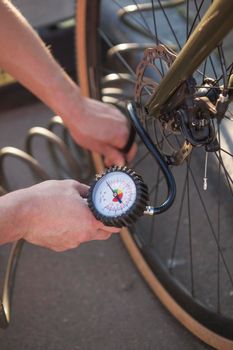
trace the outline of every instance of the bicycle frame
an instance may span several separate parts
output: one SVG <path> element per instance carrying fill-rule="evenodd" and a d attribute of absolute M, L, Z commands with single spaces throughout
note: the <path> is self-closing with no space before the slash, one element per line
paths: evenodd
<path fill-rule="evenodd" d="M 233 2 L 226 0 L 216 0 L 209 8 L 202 20 L 196 28 L 170 68 L 167 74 L 162 80 L 147 107 L 149 114 L 155 117 L 180 85 L 191 76 L 201 63 L 227 34 L 233 26 Z M 137 115 L 134 103 L 129 102 L 127 107 L 131 121 L 140 137 L 149 151 L 157 161 L 165 177 L 168 190 L 167 197 L 163 203 L 157 207 L 150 206 L 144 214 L 154 215 L 159 214 L 167 210 L 172 206 L 176 193 L 176 184 L 173 175 L 168 166 L 170 160 L 163 157 L 157 147 L 153 143 L 145 129 L 143 127 Z"/>
<path fill-rule="evenodd" d="M 148 107 L 149 114 L 155 116 L 156 114 L 180 85 L 183 82 L 196 70 L 199 65 L 209 54 L 213 49 L 225 36 L 229 32 L 233 26 L 233 1 L 229 0 L 215 0 L 206 13 L 202 20 L 196 28 L 183 48 L 167 74 L 159 86 L 155 94 L 152 98 Z M 19 255 L 22 245 L 22 241 L 20 241 L 13 246 L 11 254 L 8 261 L 7 272 L 5 278 L 4 291 L 2 301 L 0 299 L 0 328 L 7 328 L 10 321 L 10 302 L 9 295 L 11 291 L 11 279 L 14 278 L 14 261 Z M 157 160 L 162 169 L 167 181 L 168 189 L 168 196 L 164 203 L 158 208 L 154 208 L 153 214 L 157 214 L 169 208 L 173 203 L 175 196 L 175 182 L 172 174 L 169 169 L 166 161 L 161 155 L 157 148 L 153 145 L 152 153 Z M 133 105 L 129 103 L 128 108 L 132 120 L 140 136 L 146 145 L 146 147 L 151 147 L 151 142 L 137 117 Z M 82 6 L 86 6 L 87 0 L 80 0 Z"/>
<path fill-rule="evenodd" d="M 163 253 L 160 249 L 159 247 L 157 250 L 157 244 L 160 239 L 161 236 L 162 238 L 162 243 L 161 248 L 163 249 L 164 247 L 163 242 L 166 244 L 171 242 L 172 247 L 170 248 L 173 249 L 176 244 L 176 239 L 178 230 L 180 232 L 180 236 L 182 240 L 182 244 L 184 243 L 183 238 L 187 238 L 186 234 L 187 230 L 191 235 L 190 229 L 186 229 L 185 224 L 183 220 L 183 218 L 187 218 L 186 224 L 191 220 L 189 212 L 189 208 L 187 208 L 183 207 L 183 203 L 187 203 L 189 202 L 189 198 L 185 198 L 186 191 L 187 193 L 187 197 L 190 195 L 191 198 L 193 192 L 192 192 L 194 185 L 196 189 L 200 186 L 200 183 L 196 184 L 194 181 L 190 183 L 190 191 L 188 187 L 189 185 L 185 182 L 186 180 L 189 181 L 188 176 L 190 176 L 190 181 L 192 176 L 193 179 L 192 170 L 192 169 L 197 170 L 198 170 L 198 177 L 199 177 L 203 174 L 202 167 L 203 163 L 203 158 L 199 158 L 199 155 L 203 157 L 204 149 L 201 150 L 196 152 L 197 157 L 191 157 L 196 159 L 193 160 L 192 168 L 191 170 L 191 166 L 190 161 L 186 161 L 185 165 L 181 171 L 177 169 L 173 169 L 175 174 L 177 177 L 179 181 L 176 186 L 183 186 L 182 189 L 182 193 L 181 197 L 177 196 L 179 200 L 180 201 L 177 201 L 172 208 L 172 211 L 168 212 L 167 215 L 165 215 L 161 216 L 161 220 L 160 222 L 160 217 L 156 218 L 154 218 L 148 222 L 147 223 L 143 222 L 144 225 L 138 229 L 134 230 L 130 232 L 127 228 L 122 231 L 121 237 L 133 260 L 138 269 L 142 274 L 145 279 L 156 295 L 162 302 L 171 313 L 174 314 L 177 319 L 197 336 L 209 344 L 213 346 L 214 345 L 218 345 L 218 348 L 224 349 L 226 348 L 231 349 L 232 347 L 232 340 L 228 341 L 228 339 L 222 339 L 222 336 L 218 334 L 216 335 L 211 329 L 213 328 L 207 329 L 206 326 L 206 322 L 202 322 L 202 321 L 201 317 L 196 318 L 196 317 L 190 319 L 190 314 L 192 318 L 192 316 L 190 308 L 190 304 L 188 301 L 185 306 L 179 300 L 183 298 L 182 287 L 182 283 L 180 287 L 179 284 L 179 279 L 176 279 L 174 284 L 172 283 L 173 281 L 173 269 L 175 266 L 173 268 L 173 264 L 172 262 L 173 258 L 172 256 L 171 262 L 167 259 L 165 258 L 168 256 L 168 258 L 171 257 L 171 253 L 169 247 L 168 255 L 164 255 L 164 260 L 161 264 L 158 260 L 155 264 L 154 257 L 159 259 L 160 257 L 160 252 L 162 252 L 161 256 Z M 105 3 L 102 4 L 100 0 L 96 0 L 92 2 L 88 2 L 88 0 L 82 0 L 84 1 L 79 0 L 78 3 L 78 13 L 77 18 L 79 21 L 79 25 L 77 29 L 76 34 L 80 32 L 82 32 L 81 38 L 77 35 L 78 40 L 77 38 L 78 49 L 79 55 L 78 54 L 79 62 L 77 66 L 78 66 L 79 76 L 82 88 L 83 93 L 86 94 L 91 97 L 96 97 L 96 96 L 101 100 L 102 97 L 106 97 L 104 91 L 102 94 L 102 88 L 106 86 L 115 86 L 118 87 L 118 86 L 122 87 L 123 84 L 123 93 L 119 94 L 119 99 L 120 103 L 124 98 L 125 95 L 127 96 L 127 94 L 128 93 L 124 94 L 124 86 L 125 88 L 124 81 L 124 75 L 122 78 L 122 86 L 121 83 L 121 72 L 127 72 L 129 77 L 134 78 L 136 77 L 134 67 L 135 69 L 135 63 L 137 63 L 139 59 L 140 61 L 140 56 L 138 55 L 135 61 L 131 55 L 131 51 L 129 54 L 126 58 L 126 63 L 123 69 L 123 64 L 125 63 L 121 62 L 120 57 L 116 57 L 116 60 L 110 62 L 110 65 L 112 62 L 112 66 L 110 66 L 110 69 L 105 71 L 103 68 L 102 72 L 100 68 L 101 67 L 105 68 L 105 65 L 101 65 L 102 58 L 106 56 L 98 54 L 101 52 L 99 46 L 102 42 L 106 44 L 107 45 L 103 48 L 107 50 L 106 51 L 104 50 L 104 54 L 111 52 L 111 54 L 115 48 L 117 52 L 117 48 L 122 44 L 129 43 L 133 42 L 134 43 L 134 37 L 130 35 L 131 33 L 129 32 L 129 37 L 128 35 L 120 37 L 120 36 L 115 38 L 115 34 L 114 32 L 110 32 L 108 36 L 108 21 L 107 23 L 105 22 L 106 18 L 107 17 L 107 22 L 110 17 L 110 16 L 103 17 L 106 14 L 110 13 L 111 9 L 111 8 L 107 7 L 107 5 L 105 9 Z M 141 15 L 140 19 L 139 16 L 136 10 L 140 10 L 138 6 L 143 2 L 139 2 L 141 1 L 135 2 L 135 1 L 130 3 L 132 3 L 132 8 L 134 8 L 136 13 L 135 16 L 130 17 L 127 8 L 128 10 L 127 4 L 126 6 L 124 5 L 128 2 L 124 2 L 122 6 L 120 2 L 118 2 L 120 6 L 113 8 L 115 9 L 115 13 L 113 15 L 113 24 L 111 21 L 110 27 L 111 25 L 112 27 L 115 22 L 117 26 L 119 22 L 119 13 L 117 10 L 118 7 L 121 7 L 121 9 L 122 13 L 126 13 L 125 14 L 126 19 L 129 15 L 130 20 L 128 20 L 127 24 L 128 26 L 128 23 L 135 23 L 134 18 L 138 15 L 139 20 L 137 23 L 141 24 L 141 27 L 144 28 L 144 33 L 145 33 L 149 34 L 144 37 L 149 37 L 151 32 L 152 37 L 154 40 L 151 44 L 151 39 L 146 48 L 150 48 L 157 44 L 161 44 L 160 40 L 159 39 L 163 37 L 158 36 L 159 31 L 158 26 L 160 22 L 160 17 L 156 13 L 156 18 L 159 18 L 156 22 L 158 23 L 154 25 L 158 27 L 157 28 L 158 32 L 156 34 L 156 30 L 153 26 L 152 17 L 145 22 L 149 23 L 147 28 L 146 23 L 144 27 L 144 22 Z M 148 154 L 149 156 L 153 155 L 150 150 L 148 153 L 145 149 L 145 153 L 143 152 L 138 153 L 138 158 L 135 162 L 140 172 L 140 169 L 143 175 L 143 169 L 145 169 L 145 175 L 149 177 L 151 181 L 149 182 L 153 191 L 156 185 L 156 178 L 159 182 L 161 178 L 161 172 L 159 168 L 159 164 L 156 168 L 153 168 L 154 172 L 152 172 L 152 168 L 150 166 L 150 161 L 154 163 L 154 159 L 147 159 L 143 165 L 141 165 L 141 162 L 143 162 L 145 158 L 143 156 L 144 154 Z M 166 103 L 167 101 L 167 92 L 169 91 L 171 98 L 171 102 L 175 101 L 174 102 L 175 107 L 176 106 L 176 96 L 179 92 L 180 89 L 185 88 L 187 87 L 187 94 L 190 90 L 191 93 L 191 88 L 189 91 L 189 81 L 192 82 L 193 80 L 191 76 L 189 76 L 188 78 L 188 82 L 182 82 L 181 80 L 182 74 L 179 76 L 177 73 L 177 78 L 178 84 L 174 83 L 174 90 L 175 92 L 173 96 L 171 96 L 170 88 L 169 84 L 164 91 L 164 96 L 166 96 L 165 101 L 162 107 L 164 107 L 164 111 L 160 111 L 160 113 L 163 112 L 165 116 L 167 109 L 169 114 L 169 106 L 170 101 L 168 99 L 168 104 Z M 136 125 L 135 121 L 139 121 L 139 125 L 140 129 L 137 129 L 138 132 L 138 130 L 142 131 L 142 134 L 139 133 L 139 134 L 143 140 L 144 136 L 144 129 L 140 122 L 140 121 L 135 112 L 143 116 L 143 105 L 138 104 L 137 106 L 136 104 L 136 112 L 133 105 L 128 105 L 128 112 L 132 112 L 135 114 L 132 119 L 133 122 L 136 127 L 137 128 L 137 123 Z M 153 120 L 151 119 L 158 117 L 158 115 L 157 114 L 153 115 L 149 116 L 149 120 L 147 125 L 145 120 L 145 123 L 156 141 L 156 143 L 159 143 L 160 139 L 161 138 L 156 137 L 153 127 Z M 197 13 L 197 14 L 195 18 L 196 19 L 191 18 L 192 23 L 196 20 L 199 24 L 198 14 L 197 12 L 199 7 L 199 4 L 203 4 L 205 7 L 205 1 L 188 1 L 190 2 L 186 1 L 191 5 L 189 6 L 197 4 L 197 8 L 193 11 Z M 100 156 L 99 157 L 94 155 L 93 157 L 97 170 L 97 171 L 102 172 L 103 170 L 103 165 L 102 160 Z M 174 24 L 174 26 L 173 30 L 177 28 L 177 33 L 174 34 L 178 34 L 177 37 L 178 40 L 176 40 L 178 46 L 179 46 L 178 42 L 180 39 L 179 34 L 179 30 L 180 26 L 174 21 L 178 20 L 179 16 L 174 15 L 176 16 L 172 17 L 171 24 L 175 23 Z M 176 217 L 174 215 L 175 212 L 177 212 L 179 218 L 176 218 L 180 221 L 176 221 L 178 223 L 173 228 L 169 225 L 167 225 L 168 223 L 165 219 L 170 216 L 171 222 L 171 223 L 175 223 L 175 219 Z M 180 12 L 181 16 L 186 15 L 192 14 L 192 9 L 189 9 L 188 5 L 186 10 L 183 5 L 181 9 L 180 7 Z M 174 40 L 169 40 L 167 36 L 167 32 L 169 31 L 169 28 L 166 28 L 164 34 L 162 28 L 161 31 L 161 35 L 164 35 L 164 40 L 169 44 L 167 45 L 173 44 Z M 164 0 L 166 1 L 161 1 L 162 5 L 161 6 L 161 10 L 164 8 L 166 11 L 166 5 L 175 2 L 172 0 Z M 116 73 L 116 78 L 118 78 L 116 83 L 115 85 L 111 84 L 111 80 L 110 76 L 109 76 L 112 73 Z M 195 295 L 190 298 L 195 304 L 195 306 L 199 311 L 199 305 L 197 305 L 198 301 L 197 295 L 193 294 Z M 164 186 L 163 183 L 159 190 L 157 195 L 157 191 L 154 198 L 155 198 L 155 203 L 156 203 L 158 199 L 158 194 L 160 197 L 161 191 L 161 187 L 164 191 Z M 176 291 L 175 293 L 173 289 L 175 282 L 177 285 L 177 289 L 181 292 L 182 296 L 177 296 Z M 127 65 L 128 61 L 131 63 L 130 67 L 133 67 L 133 71 L 129 73 L 129 71 L 126 65 Z M 157 1 L 153 1 L 155 2 L 151 2 L 151 8 L 152 10 L 156 7 Z M 151 70 L 150 72 L 149 68 L 148 70 L 145 74 L 145 78 L 150 77 Z M 228 328 L 226 327 L 221 325 L 222 321 L 220 318 L 219 327 L 220 329 L 223 328 L 225 333 L 225 328 Z M 186 108 L 186 101 L 184 98 L 184 105 L 181 100 L 180 98 L 181 104 L 182 105 L 177 105 Z M 204 72 L 209 70 L 210 69 L 210 73 L 214 73 L 214 77 L 216 73 L 211 71 L 211 67 L 207 67 L 206 71 L 204 66 Z M 209 315 L 208 311 L 204 318 L 205 319 L 204 321 L 208 320 Z M 207 36 L 207 42 L 204 42 L 204 45 L 207 46 L 209 45 L 209 39 Z M 165 270 L 164 276 L 165 278 L 161 277 L 162 273 L 161 274 L 161 269 Z M 153 62 L 155 66 L 156 66 L 158 62 L 158 69 L 160 69 L 160 66 L 158 61 L 154 61 L 156 62 Z M 113 66 L 113 65 L 116 61 L 117 63 L 119 59 L 119 67 L 117 66 Z M 179 177 L 180 173 L 187 177 L 180 179 Z M 106 32 L 106 38 L 110 40 L 106 40 L 102 34 L 102 27 L 104 35 Z M 128 28 L 125 28 L 123 24 L 122 29 L 122 31 L 127 31 Z M 148 96 L 153 88 L 153 85 L 151 84 L 152 88 L 149 91 L 147 95 L 145 94 L 148 98 Z M 194 73 L 196 77 L 196 72 L 194 72 L 196 69 L 193 68 L 193 72 L 192 70 L 190 74 Z M 91 34 L 93 39 L 90 46 L 90 39 L 89 41 Z M 189 61 L 184 63 L 186 64 L 184 65 L 189 65 L 192 63 Z M 167 271 L 169 282 L 166 280 L 166 271 Z M 219 254 L 223 254 L 221 252 L 221 248 L 222 247 L 218 248 Z M 181 84 L 180 88 L 179 87 L 177 92 L 175 90 L 179 85 L 180 82 Z M 229 91 L 229 95 L 230 99 L 232 98 L 232 94 L 230 92 L 232 91 Z M 199 162 L 199 159 L 202 159 L 202 163 L 195 163 L 195 161 Z M 140 150 L 145 148 L 140 144 L 140 148 L 139 152 Z M 232 327 L 230 327 L 231 337 L 232 339 Z M 168 65 L 164 64 L 166 72 L 167 72 L 167 66 Z M 160 120 L 159 121 L 155 121 L 155 125 L 159 124 Z M 166 135 L 170 135 L 169 134 L 170 129 L 169 128 L 166 134 Z M 199 215 L 202 216 L 204 215 L 203 210 Z M 231 84 L 230 86 L 233 86 L 233 85 L 230 80 L 232 79 L 230 77 L 229 81 Z M 229 77 L 229 75 L 228 77 L 229 71 L 229 70 L 227 70 L 228 74 L 227 75 L 227 81 Z M 168 15 L 172 16 L 172 12 L 170 15 L 170 11 L 169 9 Z M 137 42 L 139 41 L 141 44 L 141 38 L 140 36 L 140 40 L 135 40 Z M 133 100 L 133 92 L 132 94 L 130 99 Z M 99 23 L 103 23 L 103 27 L 99 25 Z M 174 253 L 174 257 L 178 257 L 176 253 Z M 215 319 L 213 319 L 213 323 L 215 327 Z M 196 85 L 196 89 L 202 88 L 198 86 L 197 86 Z M 167 235 L 166 236 L 165 240 L 163 240 L 164 235 Z M 206 250 L 204 244 L 203 249 L 203 250 L 207 251 Z M 207 310 L 209 309 L 209 305 L 207 303 Z M 183 34 L 185 34 L 186 33 L 182 33 L 181 38 L 183 38 Z M 228 86 L 230 85 L 228 84 L 224 84 L 224 86 Z M 157 85 L 154 85 L 156 89 L 157 92 Z M 167 147 L 162 148 L 166 151 Z M 213 2 L 214 1 L 209 1 L 208 4 Z M 95 15 L 92 15 L 92 14 L 95 10 Z M 165 22 L 167 23 L 171 20 L 170 19 Z M 108 75 L 109 79 L 108 81 L 104 78 L 108 78 Z M 103 84 L 102 86 L 102 82 L 101 78 L 103 78 Z M 200 196 L 200 200 L 202 201 L 202 196 Z M 221 313 L 219 313 L 219 318 L 221 317 Z M 132 84 L 133 82 L 136 79 L 132 79 Z M 185 94 L 182 95 L 184 96 L 180 96 L 185 98 Z M 207 279 L 206 280 L 209 288 L 209 285 Z M 190 99 L 191 101 L 192 97 L 190 94 Z M 205 230 L 205 226 L 203 226 L 203 230 Z M 152 226 L 154 229 L 153 233 L 152 231 Z M 227 2 L 222 2 L 223 5 Z M 103 11 L 99 12 L 98 11 L 103 9 Z M 184 68 L 181 64 L 181 68 L 183 69 Z M 146 78 L 144 81 L 147 84 Z M 202 86 L 202 81 L 201 84 L 196 84 Z M 183 210 L 188 212 L 183 213 Z M 93 12 L 91 10 L 93 5 Z M 220 54 L 220 58 L 222 58 L 221 53 Z M 140 99 L 140 97 L 138 97 L 138 102 Z M 161 120 L 162 122 L 163 118 L 163 114 Z M 215 29 L 217 28 L 213 28 L 213 32 Z M 174 143 L 176 143 L 176 140 L 174 140 Z M 146 142 L 144 142 L 146 146 L 147 148 Z M 194 166 L 198 164 L 198 167 Z M 217 231 L 217 225 L 215 225 Z M 179 227 L 177 232 L 177 229 L 178 225 Z M 172 243 L 172 239 L 174 243 L 173 245 Z M 227 12 L 225 14 L 227 17 Z M 162 22 L 162 17 L 161 19 L 161 24 Z M 162 64 L 163 62 L 163 57 L 162 59 Z M 164 60 L 166 64 L 166 60 L 164 59 Z M 110 61 L 106 60 L 108 64 L 108 62 Z M 230 66 L 230 70 L 231 69 L 232 66 Z M 164 118 L 164 119 L 166 123 L 166 119 Z M 119 56 L 122 53 L 120 52 Z M 122 54 L 123 58 L 125 57 Z M 233 78 L 233 75 L 230 76 Z M 144 99 L 141 100 L 144 102 Z M 147 109 L 145 112 L 146 112 L 147 115 Z M 154 194 L 151 191 L 152 195 Z M 210 230 L 211 230 L 212 233 L 212 227 Z M 214 280 L 213 284 L 216 281 Z M 200 321 L 200 324 L 197 322 Z M 181 24 L 185 24 L 184 22 Z M 210 36 L 212 36 L 212 32 Z M 169 51 L 170 47 L 168 47 Z M 201 77 L 199 80 L 201 81 Z M 193 88 L 193 92 L 194 94 L 194 90 Z M 171 107 L 170 111 L 172 111 Z M 217 132 L 217 128 L 216 126 L 216 130 Z M 153 176 L 154 174 L 154 178 L 153 180 Z M 211 207 L 211 203 L 210 201 L 210 205 Z M 202 207 L 203 209 L 203 205 L 202 203 Z M 174 211 L 173 213 L 173 209 L 175 209 Z M 172 234 L 173 232 L 173 236 L 172 238 Z M 207 259 L 208 261 L 208 257 L 207 255 Z M 187 266 L 188 270 L 189 266 Z M 142 15 L 144 16 L 143 12 Z M 161 83 L 161 79 L 160 82 L 158 83 Z M 179 269 L 178 265 L 177 268 Z M 192 292 L 191 290 L 190 295 Z M 86 20 L 83 19 L 86 18 Z M 118 31 L 121 32 L 121 30 Z M 176 72 L 173 73 L 176 74 Z M 225 73 L 224 76 L 226 76 Z M 125 91 L 128 92 L 128 90 Z M 110 99 L 109 102 L 111 102 Z M 177 120 L 179 120 L 178 117 Z M 222 180 L 225 181 L 225 179 Z M 196 210 L 195 207 L 194 210 Z M 179 212 L 182 211 L 182 213 Z M 94 57 L 93 59 L 91 58 Z M 162 67 L 161 70 L 162 72 Z M 231 71 L 230 74 L 232 73 Z M 97 79 L 92 79 L 95 78 Z M 127 89 L 127 84 L 126 87 Z M 143 87 L 142 90 L 143 92 Z M 139 95 L 140 91 L 138 94 Z M 204 96 L 204 91 L 203 94 Z M 217 99 L 217 94 L 216 97 Z M 120 98 L 123 97 L 122 99 Z M 145 118 L 146 120 L 146 115 Z M 231 119 L 233 118 L 228 118 Z M 170 151 L 169 154 L 171 153 Z M 220 161 L 219 162 L 221 165 Z M 186 169 L 186 174 L 185 172 Z M 194 178 L 195 180 L 195 175 Z M 198 220 L 198 215 L 197 217 Z M 190 238 L 189 241 L 191 240 Z M 205 245 L 205 240 L 204 243 Z M 197 303 L 196 301 L 197 298 Z M 232 317 L 231 320 L 232 322 Z M 164 192 L 163 193 L 164 196 Z"/>
<path fill-rule="evenodd" d="M 182 83 L 191 76 L 201 63 L 227 34 L 233 28 L 233 1 L 225 0 L 215 0 L 209 8 L 204 16 L 177 57 L 167 74 L 160 83 L 156 92 L 149 103 L 148 110 L 149 114 L 155 116 L 168 99 Z"/>

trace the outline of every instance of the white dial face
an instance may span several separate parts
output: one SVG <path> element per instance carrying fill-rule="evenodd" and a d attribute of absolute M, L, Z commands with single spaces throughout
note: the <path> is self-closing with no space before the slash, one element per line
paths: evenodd
<path fill-rule="evenodd" d="M 135 202 L 136 198 L 136 187 L 134 182 L 130 176 L 123 172 L 119 171 L 115 171 L 107 174 L 100 179 L 95 186 L 93 192 L 92 197 L 95 207 L 99 213 L 107 217 L 115 217 L 120 216 L 126 212 Z"/>

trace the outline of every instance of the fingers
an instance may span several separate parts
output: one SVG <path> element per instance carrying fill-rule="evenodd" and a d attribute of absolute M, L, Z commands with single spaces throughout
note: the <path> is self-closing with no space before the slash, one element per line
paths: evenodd
<path fill-rule="evenodd" d="M 105 226 L 102 222 L 97 220 L 96 222 L 97 224 L 96 234 L 93 238 L 93 240 L 104 240 L 108 239 L 111 235 L 115 233 L 119 233 L 120 229 L 120 228 L 115 227 L 111 226 Z"/>
<path fill-rule="evenodd" d="M 121 229 L 113 226 L 106 226 L 101 222 L 99 220 L 98 225 L 99 223 L 98 228 L 98 229 L 103 230 L 107 232 L 114 233 L 119 233 L 120 230 Z"/>
<path fill-rule="evenodd" d="M 107 167 L 109 167 L 115 165 L 120 166 L 124 166 L 126 162 L 126 161 L 125 157 L 121 151 L 117 149 L 110 146 L 106 146 L 104 150 L 104 162 Z"/>
<path fill-rule="evenodd" d="M 109 232 L 105 230 L 101 229 L 99 229 L 97 230 L 97 234 L 94 238 L 93 236 L 93 240 L 106 240 L 112 236 L 113 232 Z"/>
<path fill-rule="evenodd" d="M 104 160 L 105 166 L 109 167 L 115 165 L 119 166 L 123 166 L 127 163 L 131 162 L 135 156 L 137 151 L 137 145 L 135 144 L 133 144 L 130 150 L 127 154 L 122 153 L 121 151 L 115 148 L 108 146 L 105 147 L 104 154 Z"/>
<path fill-rule="evenodd" d="M 48 249 L 50 249 L 56 252 L 63 252 L 69 250 L 78 248 L 80 246 L 80 242 L 74 242 L 76 243 L 71 243 L 64 246 L 59 245 L 58 247 L 58 245 L 54 245 L 48 246 Z"/>
<path fill-rule="evenodd" d="M 77 189 L 81 197 L 86 198 L 87 198 L 90 186 L 88 186 L 85 184 L 81 183 L 77 181 L 76 180 L 75 186 Z"/>
<path fill-rule="evenodd" d="M 100 229 L 98 229 L 98 233 L 97 234 L 94 238 L 94 240 L 106 240 L 111 237 L 112 233 L 110 233 Z"/>
<path fill-rule="evenodd" d="M 134 158 L 137 152 L 137 145 L 134 143 L 129 151 L 126 156 L 126 159 L 128 163 L 132 161 Z"/>

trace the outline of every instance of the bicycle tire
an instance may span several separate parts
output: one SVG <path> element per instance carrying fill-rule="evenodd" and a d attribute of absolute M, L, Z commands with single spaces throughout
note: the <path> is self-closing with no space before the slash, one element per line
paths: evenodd
<path fill-rule="evenodd" d="M 209 310 L 195 299 L 192 295 L 190 296 L 180 283 L 173 278 L 166 270 L 158 258 L 151 249 L 147 247 L 143 247 L 141 242 L 139 242 L 136 235 L 130 233 L 128 229 L 123 229 L 121 233 L 121 237 L 133 260 L 142 275 L 153 291 L 165 306 L 182 324 L 203 341 L 213 347 L 219 349 L 233 349 L 233 342 L 232 319 L 225 318 Z M 99 58 L 99 46 L 98 31 L 100 11 L 100 0 L 89 2 L 86 0 L 78 0 L 76 7 L 76 37 L 77 59 L 77 68 L 80 85 L 84 95 L 99 99 L 101 99 L 100 78 L 99 67 L 100 63 Z M 102 158 L 95 154 L 93 156 L 97 172 L 103 172 L 103 166 Z"/>

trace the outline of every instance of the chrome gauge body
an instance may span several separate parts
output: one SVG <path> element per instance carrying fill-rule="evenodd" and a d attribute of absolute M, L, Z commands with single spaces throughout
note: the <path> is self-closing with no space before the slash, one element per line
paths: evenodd
<path fill-rule="evenodd" d="M 97 219 L 102 221 L 105 225 L 118 227 L 127 226 L 136 221 L 143 213 L 146 207 L 148 200 L 148 190 L 140 175 L 137 174 L 132 170 L 125 167 L 113 167 L 106 170 L 106 172 L 101 175 L 97 175 L 90 188 L 88 199 L 88 205 Z"/>

